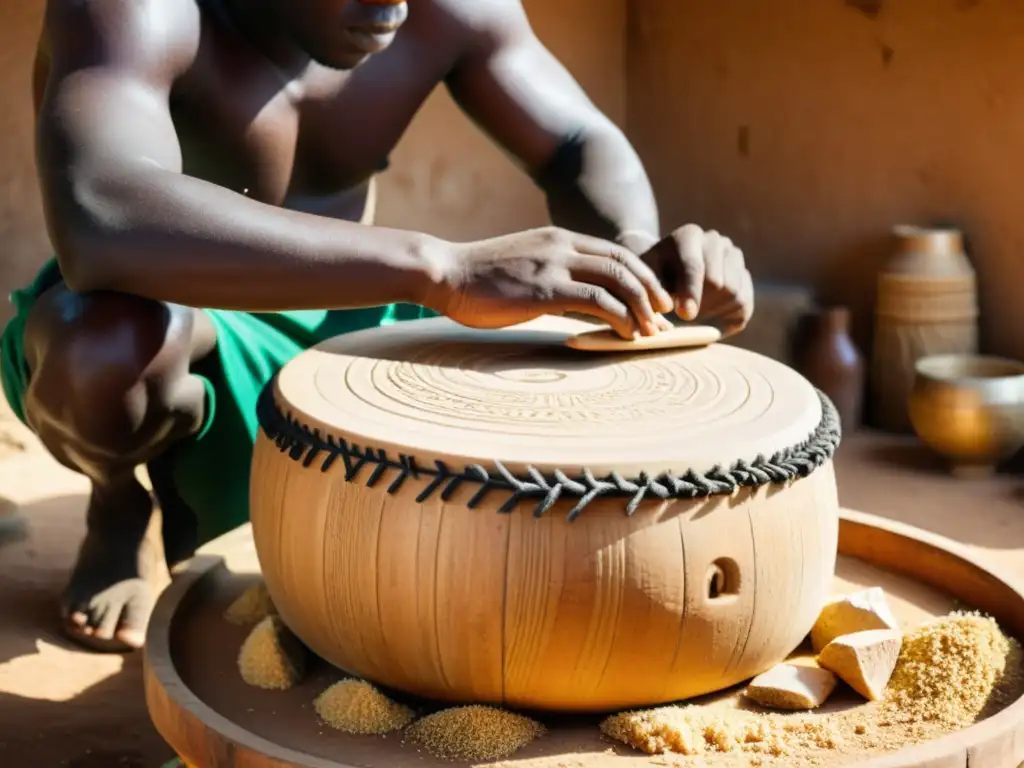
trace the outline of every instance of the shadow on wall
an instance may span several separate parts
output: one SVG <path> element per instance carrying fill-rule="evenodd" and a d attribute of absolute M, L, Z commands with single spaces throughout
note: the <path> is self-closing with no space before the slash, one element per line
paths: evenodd
<path fill-rule="evenodd" d="M 870 360 L 871 342 L 874 325 L 873 313 L 876 293 L 877 274 L 891 256 L 892 241 L 888 233 L 880 233 L 873 236 L 867 236 L 849 243 L 846 248 L 825 256 L 829 265 L 826 280 L 821 293 L 823 303 L 845 305 L 851 310 L 852 320 L 851 334 L 866 362 Z"/>

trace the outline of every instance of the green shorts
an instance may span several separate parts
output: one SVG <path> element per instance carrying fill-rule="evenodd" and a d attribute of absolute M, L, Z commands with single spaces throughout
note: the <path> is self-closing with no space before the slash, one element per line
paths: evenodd
<path fill-rule="evenodd" d="M 400 304 L 363 309 L 335 311 L 319 310 L 264 313 L 206 310 L 216 330 L 217 352 L 194 367 L 192 372 L 203 380 L 207 393 L 204 424 L 198 433 L 174 451 L 173 479 L 179 495 L 197 516 L 201 544 L 249 521 L 249 482 L 251 457 L 257 429 L 256 402 L 263 387 L 282 366 L 298 353 L 328 338 L 353 331 L 435 315 L 430 310 L 414 305 Z M 56 260 L 48 261 L 29 286 L 10 295 L 16 311 L 0 337 L 0 375 L 5 395 L 16 416 L 24 423 L 23 401 L 29 375 L 23 348 L 23 332 L 26 319 L 38 296 L 62 279 Z"/>

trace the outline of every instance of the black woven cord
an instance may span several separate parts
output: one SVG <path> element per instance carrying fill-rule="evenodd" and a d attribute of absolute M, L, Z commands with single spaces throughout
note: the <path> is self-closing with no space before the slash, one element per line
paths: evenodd
<path fill-rule="evenodd" d="M 478 463 L 458 469 L 436 460 L 433 467 L 421 466 L 414 457 L 401 454 L 395 458 L 382 449 L 361 447 L 336 436 L 326 435 L 299 422 L 292 414 L 280 411 L 273 395 L 275 380 L 271 380 L 263 389 L 256 408 L 260 429 L 289 457 L 309 468 L 319 460 L 322 473 L 332 469 L 340 457 L 347 481 L 362 481 L 370 488 L 389 476 L 388 494 L 396 493 L 409 478 L 429 480 L 415 500 L 421 503 L 437 493 L 447 502 L 463 483 L 475 488 L 467 506 L 474 509 L 494 493 L 506 496 L 498 512 L 511 513 L 522 500 L 536 500 L 534 515 L 540 518 L 562 497 L 577 499 L 567 518 L 572 521 L 597 497 L 624 498 L 626 515 L 632 515 L 644 499 L 692 499 L 731 494 L 738 489 L 784 483 L 799 477 L 805 477 L 832 458 L 841 440 L 840 420 L 834 405 L 823 393 L 817 392 L 822 404 L 822 419 L 805 441 L 767 457 L 760 455 L 752 461 L 738 460 L 728 469 L 718 466 L 703 474 L 689 470 L 683 474 L 665 473 L 654 477 L 642 472 L 638 478 L 625 478 L 617 473 L 598 478 L 587 469 L 578 477 L 569 477 L 559 469 L 546 476 L 531 466 L 523 477 L 514 474 L 496 460 L 491 471 Z"/>

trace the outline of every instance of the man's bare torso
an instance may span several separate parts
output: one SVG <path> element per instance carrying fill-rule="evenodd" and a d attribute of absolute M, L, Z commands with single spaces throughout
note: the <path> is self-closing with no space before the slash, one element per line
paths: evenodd
<path fill-rule="evenodd" d="M 472 327 L 509 327 L 544 314 L 583 313 L 608 322 L 625 338 L 641 323 L 649 334 L 669 308 L 695 291 L 684 279 L 705 274 L 749 279 L 740 252 L 694 227 L 659 242 L 656 200 L 637 154 L 621 131 L 595 107 L 564 66 L 536 39 L 520 0 L 50 0 L 36 71 L 38 179 L 55 256 L 39 277 L 47 283 L 27 312 L 18 312 L 23 356 L 4 354 L 26 418 L 54 458 L 93 480 L 89 528 L 61 606 L 70 636 L 102 650 L 140 648 L 153 602 L 140 562 L 153 501 L 133 472 L 145 463 L 158 490 L 165 533 L 165 551 L 172 562 L 192 553 L 199 520 L 242 521 L 248 515 L 247 464 L 210 485 L 201 453 L 191 459 L 204 492 L 188 499 L 178 459 L 205 425 L 224 415 L 256 409 L 252 395 L 292 349 L 281 343 L 281 329 L 254 330 L 226 358 L 206 308 L 252 314 L 419 304 Z M 366 222 L 370 185 L 431 91 L 442 83 L 469 118 L 543 189 L 554 227 L 457 244 L 424 232 L 350 223 Z M 201 441 L 220 463 L 228 452 L 244 458 L 252 434 L 229 415 L 223 438 Z M 208 382 L 232 378 L 217 372 L 228 358 L 255 384 L 217 389 L 228 409 L 210 408 Z M 703 299 L 714 312 L 743 292 L 704 287 Z M 659 274 L 680 283 L 674 299 Z M 296 334 L 295 349 L 309 343 L 309 333 Z"/>
<path fill-rule="evenodd" d="M 458 55 L 457 47 L 444 45 L 445 0 L 419 0 L 391 46 L 352 71 L 332 70 L 312 61 L 288 71 L 275 63 L 243 35 L 218 0 L 168 0 L 197 6 L 201 31 L 194 62 L 174 84 L 169 105 L 182 152 L 183 172 L 275 206 L 355 221 L 363 217 L 373 176 L 387 168 L 390 154 L 423 103 L 453 67 Z M 36 99 L 38 104 L 48 68 L 48 47 L 45 32 L 41 41 Z"/>

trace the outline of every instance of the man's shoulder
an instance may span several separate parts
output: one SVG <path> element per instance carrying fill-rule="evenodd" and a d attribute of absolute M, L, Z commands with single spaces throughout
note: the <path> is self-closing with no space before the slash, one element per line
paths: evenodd
<path fill-rule="evenodd" d="M 452 28 L 468 51 L 479 51 L 531 34 L 530 25 L 522 0 L 429 0 L 424 6 L 429 5 L 431 11 L 440 18 L 424 19 L 434 30 L 444 25 Z"/>
<path fill-rule="evenodd" d="M 472 29 L 487 29 L 496 27 L 526 19 L 526 13 L 522 0 L 430 0 L 429 5 L 442 14 L 457 23 Z"/>
<path fill-rule="evenodd" d="M 48 0 L 40 46 L 47 58 L 60 59 L 62 53 L 74 60 L 84 58 L 95 61 L 106 58 L 159 67 L 173 67 L 194 52 L 200 39 L 202 11 L 199 0 Z"/>

